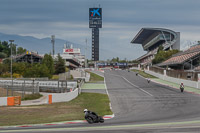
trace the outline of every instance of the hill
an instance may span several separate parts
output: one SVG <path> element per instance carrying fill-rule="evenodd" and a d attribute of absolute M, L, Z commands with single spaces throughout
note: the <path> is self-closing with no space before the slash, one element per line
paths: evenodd
<path fill-rule="evenodd" d="M 38 52 L 39 54 L 43 54 L 52 52 L 52 47 L 51 40 L 50 36 L 49 38 L 43 38 L 41 39 L 30 36 L 23 36 L 11 34 L 8 34 L 0 33 L 0 41 L 5 41 L 14 40 L 14 43 L 17 44 L 17 47 L 22 47 L 28 50 Z M 84 45 L 74 43 L 67 40 L 57 39 L 55 39 L 55 54 L 64 52 L 62 51 L 65 43 L 72 44 L 76 48 L 81 48 L 81 52 L 84 53 Z"/>

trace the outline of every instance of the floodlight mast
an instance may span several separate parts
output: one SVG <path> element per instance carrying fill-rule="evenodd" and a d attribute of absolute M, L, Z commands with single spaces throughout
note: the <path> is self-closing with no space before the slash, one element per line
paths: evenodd
<path fill-rule="evenodd" d="M 13 82 L 12 71 L 12 42 L 13 44 L 14 40 L 9 40 L 11 49 L 11 76 L 12 84 L 13 86 Z"/>
<path fill-rule="evenodd" d="M 52 47 L 53 57 L 54 59 L 55 50 L 55 46 L 54 48 L 55 42 L 55 35 L 52 35 L 51 38 Z"/>

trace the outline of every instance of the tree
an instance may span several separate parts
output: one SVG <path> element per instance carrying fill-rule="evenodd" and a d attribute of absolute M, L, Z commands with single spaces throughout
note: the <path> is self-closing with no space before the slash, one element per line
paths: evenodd
<path fill-rule="evenodd" d="M 8 42 L 4 41 L 2 42 L 0 42 L 0 52 L 4 53 L 8 56 L 6 57 L 10 56 L 10 51 L 11 53 L 10 48 L 10 44 L 9 46 Z"/>
<path fill-rule="evenodd" d="M 113 62 L 119 62 L 119 57 L 115 57 L 117 58 L 114 58 L 110 61 Z"/>
<path fill-rule="evenodd" d="M 18 47 L 17 50 L 17 54 L 21 54 L 26 53 L 27 50 L 21 47 Z"/>
<path fill-rule="evenodd" d="M 0 58 L 2 59 L 7 57 L 7 56 L 4 52 L 0 52 Z"/>
<path fill-rule="evenodd" d="M 55 66 L 55 73 L 57 74 L 66 72 L 65 71 L 65 62 L 60 55 L 59 53 L 58 55 L 58 59 Z"/>
<path fill-rule="evenodd" d="M 28 69 L 32 66 L 30 64 L 23 62 L 19 62 L 21 63 L 13 63 L 12 68 L 13 66 L 12 71 L 13 69 L 13 73 L 16 73 L 20 75 L 24 75 L 24 73 L 26 70 L 27 69 Z"/>
<path fill-rule="evenodd" d="M 168 59 L 173 55 L 179 52 L 180 51 L 175 49 L 175 50 L 162 51 L 164 50 L 160 49 L 159 50 L 157 54 L 156 54 L 154 59 L 152 61 L 153 64 L 157 64 L 162 62 Z"/>
<path fill-rule="evenodd" d="M 43 60 L 42 59 L 42 64 L 46 65 L 48 70 L 49 70 L 50 74 L 53 75 L 55 71 L 53 58 L 52 57 L 50 54 L 45 54 Z"/>
<path fill-rule="evenodd" d="M 30 78 L 43 77 L 51 77 L 51 74 L 50 74 L 48 69 L 46 65 L 37 63 L 32 65 L 30 65 L 32 66 L 25 70 L 25 71 L 23 75 L 23 77 L 30 77 L 28 78 L 32 77 Z"/>
<path fill-rule="evenodd" d="M 9 71 L 9 67 L 8 64 L 0 64 L 0 75 L 1 75 Z"/>

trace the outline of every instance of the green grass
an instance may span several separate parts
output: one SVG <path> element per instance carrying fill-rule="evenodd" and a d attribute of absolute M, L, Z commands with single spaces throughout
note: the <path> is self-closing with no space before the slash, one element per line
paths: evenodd
<path fill-rule="evenodd" d="M 58 80 L 59 79 L 59 75 L 54 75 L 53 74 L 52 79 Z"/>
<path fill-rule="evenodd" d="M 90 73 L 90 82 L 93 82 L 104 81 L 104 78 L 94 73 L 86 71 L 89 73 Z"/>
<path fill-rule="evenodd" d="M 132 71 L 136 72 L 142 76 L 146 78 L 158 78 L 154 76 L 146 73 L 144 71 L 138 70 L 133 69 Z"/>
<path fill-rule="evenodd" d="M 77 98 L 69 102 L 56 103 L 44 105 L 30 106 L 26 106 L 6 107 L 0 107 L 0 126 L 18 125 L 29 124 L 34 124 L 45 123 L 56 122 L 74 120 L 80 120 L 84 119 L 84 115 L 83 111 L 86 107 L 89 110 L 96 112 L 97 114 L 102 116 L 112 114 L 112 113 L 109 107 L 109 99 L 107 95 L 106 94 L 88 93 L 81 93 Z"/>
<path fill-rule="evenodd" d="M 34 93 L 36 94 L 26 94 L 24 98 L 22 98 L 22 101 L 27 100 L 31 100 L 40 99 L 38 98 L 42 97 L 42 95 L 38 93 Z"/>

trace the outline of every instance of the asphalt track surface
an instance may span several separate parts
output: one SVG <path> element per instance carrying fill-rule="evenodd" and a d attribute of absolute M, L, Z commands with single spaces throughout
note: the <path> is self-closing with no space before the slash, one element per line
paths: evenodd
<path fill-rule="evenodd" d="M 147 80 L 139 76 L 136 76 L 134 72 L 129 72 L 125 70 L 106 70 L 104 74 L 108 92 L 112 107 L 112 111 L 114 112 L 115 116 L 113 119 L 107 120 L 102 124 L 89 124 L 85 123 L 77 124 L 49 126 L 20 128 L 4 129 L 0 130 L 0 132 L 14 132 L 18 133 L 27 132 L 39 132 L 43 133 L 50 132 L 56 132 L 63 133 L 67 132 L 76 133 L 91 133 L 95 132 L 100 133 L 100 132 L 113 133 L 111 132 L 120 133 L 154 133 L 154 132 L 158 133 L 162 132 L 163 133 L 167 132 L 200 133 L 200 96 L 198 95 L 187 93 L 186 92 L 182 93 L 179 90 L 158 84 L 151 82 L 147 84 Z"/>

